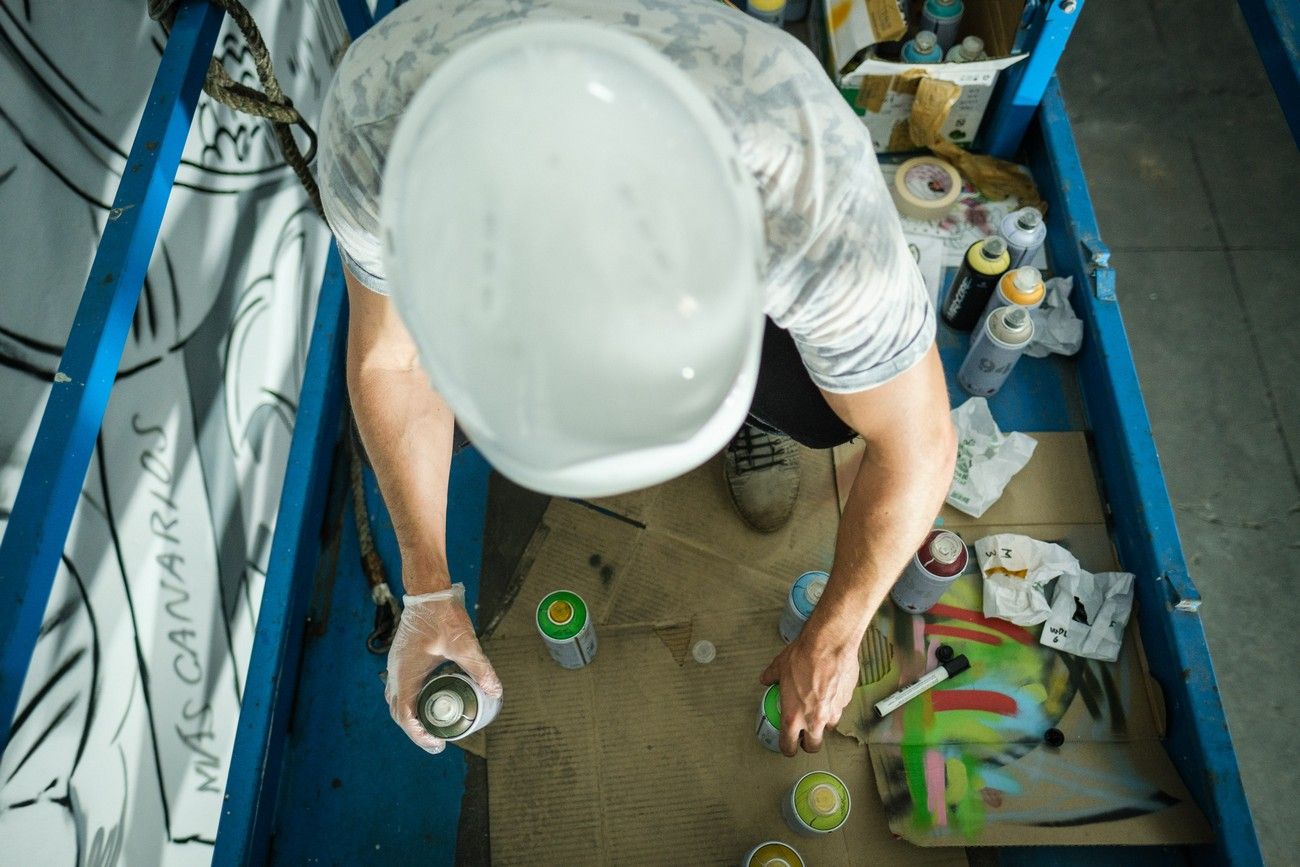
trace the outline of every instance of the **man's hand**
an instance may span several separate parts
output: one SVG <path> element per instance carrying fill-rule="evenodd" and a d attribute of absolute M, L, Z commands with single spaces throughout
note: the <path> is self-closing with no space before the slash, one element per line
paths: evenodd
<path fill-rule="evenodd" d="M 780 683 L 781 707 L 780 746 L 784 755 L 794 757 L 801 745 L 809 753 L 818 752 L 822 746 L 824 731 L 837 723 L 858 682 L 858 642 L 830 635 L 823 631 L 805 626 L 799 636 L 778 654 L 762 674 L 761 680 L 764 685 Z"/>
<path fill-rule="evenodd" d="M 429 753 L 436 754 L 444 750 L 445 742 L 429 735 L 415 715 L 418 695 L 434 669 L 446 661 L 455 662 L 488 696 L 502 695 L 501 682 L 481 648 L 464 605 L 464 586 L 458 583 L 443 591 L 403 598 L 404 608 L 388 656 L 385 695 L 393 719 L 413 742 Z"/>

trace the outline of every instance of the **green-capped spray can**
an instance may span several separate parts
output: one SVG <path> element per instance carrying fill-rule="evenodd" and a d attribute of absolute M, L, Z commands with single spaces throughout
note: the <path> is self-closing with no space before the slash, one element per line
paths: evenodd
<path fill-rule="evenodd" d="M 538 605 L 536 616 L 537 627 L 552 657 L 558 664 L 567 669 L 580 669 L 593 661 L 597 648 L 597 638 L 587 605 L 578 594 L 565 590 L 559 590 L 547 595 Z"/>
<path fill-rule="evenodd" d="M 742 867 L 805 867 L 805 862 L 800 854 L 792 847 L 785 843 L 777 841 L 767 841 L 756 846 L 747 854 L 741 863 Z"/>
<path fill-rule="evenodd" d="M 773 684 L 766 689 L 760 701 L 757 717 L 757 738 L 764 747 L 775 752 L 780 752 L 779 738 L 780 734 L 780 697 L 779 684 Z"/>
<path fill-rule="evenodd" d="M 485 727 L 495 719 L 501 706 L 501 698 L 486 695 L 468 675 L 456 672 L 434 675 L 424 686 L 417 697 L 416 714 L 420 723 L 430 735 L 448 741 L 457 741 Z"/>
<path fill-rule="evenodd" d="M 815 771 L 804 775 L 787 791 L 782 804 L 783 814 L 790 828 L 797 833 L 807 836 L 814 836 L 835 831 L 844 825 L 849 815 L 851 805 L 848 789 L 836 775 L 823 771 Z"/>

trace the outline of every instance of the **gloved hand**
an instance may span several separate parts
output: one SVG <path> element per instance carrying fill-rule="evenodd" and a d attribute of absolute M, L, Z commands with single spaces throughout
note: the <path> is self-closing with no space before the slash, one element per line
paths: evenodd
<path fill-rule="evenodd" d="M 481 648 L 464 604 L 464 586 L 457 582 L 447 590 L 403 598 L 404 607 L 388 653 L 385 695 L 393 719 L 413 742 L 430 754 L 437 754 L 445 748 L 445 741 L 430 735 L 418 721 L 415 710 L 418 694 L 436 667 L 449 660 L 459 665 L 488 696 L 502 695 L 501 682 Z"/>

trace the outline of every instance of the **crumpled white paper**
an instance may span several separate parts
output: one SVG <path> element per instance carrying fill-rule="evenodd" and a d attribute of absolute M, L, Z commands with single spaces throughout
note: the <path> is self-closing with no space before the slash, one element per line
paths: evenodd
<path fill-rule="evenodd" d="M 1036 447 L 1036 440 L 1017 431 L 1005 434 L 997 427 L 984 397 L 972 397 L 950 414 L 957 432 L 958 448 L 953 480 L 946 501 L 955 508 L 975 518 L 980 518 L 988 508 L 1000 498 L 1010 479 L 1028 463 Z"/>
<path fill-rule="evenodd" d="M 1042 305 L 1030 312 L 1034 325 L 1034 334 L 1025 351 L 1026 356 L 1040 358 L 1046 357 L 1050 354 L 1073 355 L 1079 351 L 1083 338 L 1083 323 L 1074 313 L 1068 299 L 1072 290 L 1072 277 L 1056 277 L 1045 282 L 1046 293 Z"/>
<path fill-rule="evenodd" d="M 1081 571 L 1061 575 L 1056 585 L 1051 609 L 1040 638 L 1041 644 L 1083 657 L 1112 662 L 1117 660 L 1123 640 L 1123 633 L 1132 611 L 1134 574 L 1119 572 L 1094 574 Z"/>
<path fill-rule="evenodd" d="M 1028 626 L 1044 622 L 1052 611 L 1044 591 L 1045 584 L 1063 574 L 1082 571 L 1077 560 L 1070 552 L 1059 545 L 1016 534 L 997 534 L 979 539 L 974 545 L 983 578 L 983 612 L 986 617 L 997 617 L 1022 626 Z"/>

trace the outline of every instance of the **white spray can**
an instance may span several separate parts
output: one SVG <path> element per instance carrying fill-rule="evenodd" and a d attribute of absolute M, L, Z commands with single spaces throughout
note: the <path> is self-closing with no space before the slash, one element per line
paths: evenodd
<path fill-rule="evenodd" d="M 969 351 L 956 376 L 961 387 L 973 396 L 991 397 L 1001 388 L 1033 336 L 1034 326 L 1027 309 L 1017 305 L 999 308 L 990 313 L 972 340 Z"/>

